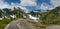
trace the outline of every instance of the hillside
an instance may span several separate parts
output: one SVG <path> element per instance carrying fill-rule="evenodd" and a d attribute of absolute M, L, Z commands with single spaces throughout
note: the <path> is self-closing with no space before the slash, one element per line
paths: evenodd
<path fill-rule="evenodd" d="M 42 13 L 41 20 L 42 20 L 42 24 L 60 24 L 60 6 L 58 7 L 57 7 L 54 9 L 50 11 Z"/>

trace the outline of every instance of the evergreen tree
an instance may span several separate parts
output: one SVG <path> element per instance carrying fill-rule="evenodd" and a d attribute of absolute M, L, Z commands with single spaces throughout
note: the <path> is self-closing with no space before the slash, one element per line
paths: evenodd
<path fill-rule="evenodd" d="M 0 19 L 2 16 L 2 10 L 0 8 Z"/>

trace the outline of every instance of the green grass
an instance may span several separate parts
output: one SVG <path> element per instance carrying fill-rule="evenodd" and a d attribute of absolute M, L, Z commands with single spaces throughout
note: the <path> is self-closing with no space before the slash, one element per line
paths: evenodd
<path fill-rule="evenodd" d="M 60 25 L 60 20 L 58 19 L 56 20 L 42 20 L 42 22 L 40 23 L 47 25 L 53 24 L 56 25 Z"/>
<path fill-rule="evenodd" d="M 2 18 L 4 19 L 0 21 L 0 29 L 4 29 L 4 28 L 10 21 L 10 19 L 4 18 Z"/>
<path fill-rule="evenodd" d="M 13 20 L 18 20 L 16 18 L 12 18 L 12 20 L 7 18 L 3 18 L 3 20 L 0 20 L 0 29 L 4 29 L 4 27 L 6 27 L 7 23 L 8 25 L 10 21 L 11 22 Z"/>
<path fill-rule="evenodd" d="M 60 24 L 60 18 L 57 17 L 60 17 L 60 16 L 58 16 L 57 10 L 56 9 L 51 10 L 50 12 L 45 13 L 41 16 L 41 19 L 40 19 L 42 24 L 50 25 L 49 24 Z M 46 15 L 45 14 L 46 14 Z M 60 15 L 60 14 L 59 14 Z"/>

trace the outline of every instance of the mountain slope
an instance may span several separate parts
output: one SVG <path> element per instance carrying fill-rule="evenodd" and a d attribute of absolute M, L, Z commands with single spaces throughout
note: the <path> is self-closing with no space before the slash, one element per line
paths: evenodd
<path fill-rule="evenodd" d="M 43 14 L 41 18 L 42 22 L 42 23 L 47 24 L 60 24 L 60 6 L 58 7 L 57 7 L 54 9 L 48 12 L 44 13 Z"/>

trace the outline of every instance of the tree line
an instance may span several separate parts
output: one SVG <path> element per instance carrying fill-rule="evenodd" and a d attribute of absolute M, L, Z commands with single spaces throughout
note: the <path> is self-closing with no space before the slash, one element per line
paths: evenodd
<path fill-rule="evenodd" d="M 0 18 L 5 17 L 5 16 L 10 17 L 9 15 L 14 15 L 18 18 L 24 17 L 22 15 L 21 7 L 20 9 L 19 7 L 17 8 L 14 7 L 13 9 L 6 8 L 0 9 Z"/>

